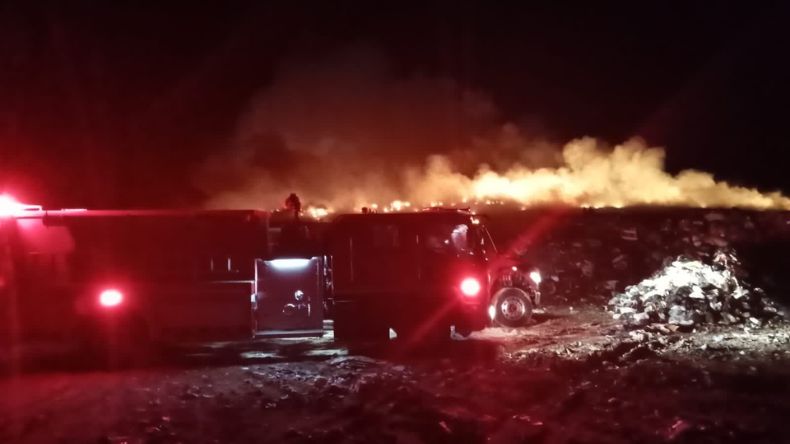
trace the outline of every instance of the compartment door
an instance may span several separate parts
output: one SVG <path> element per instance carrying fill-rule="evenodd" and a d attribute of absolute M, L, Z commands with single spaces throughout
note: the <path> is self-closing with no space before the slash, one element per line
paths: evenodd
<path fill-rule="evenodd" d="M 323 262 L 320 256 L 310 258 L 296 258 L 264 260 L 256 260 L 257 277 L 254 309 L 258 334 L 273 334 L 312 330 L 323 331 Z"/>

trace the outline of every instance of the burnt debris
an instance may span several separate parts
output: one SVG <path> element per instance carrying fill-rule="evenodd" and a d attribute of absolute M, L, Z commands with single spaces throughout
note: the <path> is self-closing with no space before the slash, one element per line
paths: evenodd
<path fill-rule="evenodd" d="M 739 283 L 748 273 L 748 283 L 765 290 L 775 301 L 785 303 L 781 299 L 790 287 L 790 274 L 787 269 L 785 256 L 790 247 L 790 212 L 768 212 L 717 209 L 630 208 L 626 209 L 568 210 L 561 211 L 531 210 L 515 215 L 492 218 L 489 227 L 498 243 L 516 259 L 539 269 L 543 275 L 541 292 L 547 305 L 567 303 L 597 305 L 605 304 L 614 296 L 625 292 L 627 287 L 637 285 L 681 258 L 714 266 L 713 259 L 718 251 L 737 251 L 741 264 L 737 264 Z M 538 235 L 533 234 L 532 227 L 541 226 L 548 218 L 550 227 Z M 525 233 L 530 234 L 526 243 L 513 242 Z M 682 311 L 676 310 L 676 316 L 682 316 Z"/>
<path fill-rule="evenodd" d="M 614 317 L 629 326 L 640 327 L 653 323 L 669 324 L 685 328 L 706 324 L 746 324 L 756 327 L 783 314 L 764 294 L 762 290 L 750 286 L 742 279 L 746 274 L 734 252 L 719 250 L 709 260 L 702 260 L 679 257 L 648 278 L 616 295 L 608 303 Z"/>

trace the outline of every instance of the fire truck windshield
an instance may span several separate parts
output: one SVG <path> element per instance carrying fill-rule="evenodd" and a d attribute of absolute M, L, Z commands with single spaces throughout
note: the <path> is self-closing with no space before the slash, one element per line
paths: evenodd
<path fill-rule="evenodd" d="M 420 230 L 419 235 L 421 239 L 421 244 L 428 251 L 433 253 L 457 255 L 462 254 L 473 254 L 473 245 L 470 241 L 470 227 L 465 224 L 456 224 L 442 223 L 440 224 L 433 224 L 426 226 Z"/>

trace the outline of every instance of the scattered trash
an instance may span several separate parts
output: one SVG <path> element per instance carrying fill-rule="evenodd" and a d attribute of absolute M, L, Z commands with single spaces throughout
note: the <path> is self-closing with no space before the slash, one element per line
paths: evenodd
<path fill-rule="evenodd" d="M 612 262 L 614 268 L 618 270 L 623 270 L 627 268 L 628 267 L 628 263 L 627 258 L 626 256 L 621 254 L 622 255 L 616 256 Z"/>
<path fill-rule="evenodd" d="M 624 229 L 621 233 L 621 238 L 628 241 L 637 241 L 638 239 L 637 229 L 635 228 L 627 228 L 629 229 Z"/>
<path fill-rule="evenodd" d="M 682 419 L 678 418 L 674 422 L 668 429 L 666 433 L 666 438 L 671 441 L 677 438 L 685 432 L 691 429 L 691 424 L 686 421 Z"/>
<path fill-rule="evenodd" d="M 619 212 L 592 211 L 576 214 L 565 224 L 554 228 L 549 236 L 540 239 L 515 253 L 514 259 L 523 261 L 525 265 L 538 267 L 546 277 L 541 285 L 546 303 L 574 303 L 584 297 L 586 303 L 607 303 L 615 294 L 624 292 L 627 286 L 637 284 L 681 256 L 707 263 L 718 250 L 726 251 L 736 244 L 744 259 L 753 257 L 748 249 L 765 244 L 788 241 L 786 214 L 779 212 L 754 213 L 722 210 L 688 209 L 667 210 L 654 210 Z M 773 282 L 782 282 L 781 267 L 777 265 L 773 271 L 762 267 L 749 279 L 751 283 L 771 293 L 778 287 Z M 759 265 L 749 261 L 749 267 Z"/>

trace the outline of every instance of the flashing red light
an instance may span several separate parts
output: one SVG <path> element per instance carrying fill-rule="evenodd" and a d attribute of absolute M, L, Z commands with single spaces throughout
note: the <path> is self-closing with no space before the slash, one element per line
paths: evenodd
<path fill-rule="evenodd" d="M 99 298 L 99 303 L 104 307 L 114 307 L 120 305 L 123 301 L 123 294 L 119 290 L 115 289 L 106 289 L 100 293 Z"/>
<path fill-rule="evenodd" d="M 482 287 L 478 279 L 472 277 L 468 277 L 463 279 L 460 285 L 460 289 L 462 294 L 467 297 L 476 297 L 481 291 Z"/>
<path fill-rule="evenodd" d="M 20 215 L 27 211 L 40 211 L 42 206 L 24 204 L 19 202 L 12 197 L 6 194 L 0 194 L 0 217 L 7 217 Z"/>
<path fill-rule="evenodd" d="M 22 209 L 22 205 L 13 198 L 7 195 L 3 194 L 0 197 L 0 216 L 11 216 L 17 213 Z"/>

